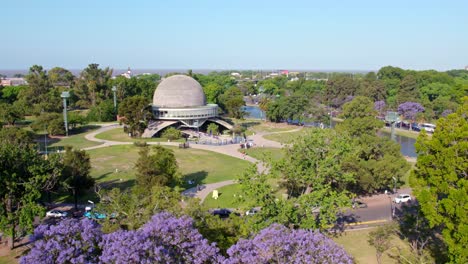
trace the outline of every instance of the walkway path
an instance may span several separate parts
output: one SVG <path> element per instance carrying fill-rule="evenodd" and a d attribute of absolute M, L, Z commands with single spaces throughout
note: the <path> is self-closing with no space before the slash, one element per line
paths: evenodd
<path fill-rule="evenodd" d="M 240 145 L 234 144 L 217 146 L 211 145 L 195 144 L 191 143 L 190 148 L 205 150 L 219 153 L 251 162 L 257 164 L 257 170 L 260 172 L 266 172 L 268 168 L 264 163 L 248 155 L 244 155 L 238 151 Z M 90 141 L 103 143 L 101 145 L 85 148 L 82 150 L 89 150 L 118 145 L 130 145 L 134 142 L 126 142 L 106 140 L 96 138 L 97 134 L 120 127 L 123 127 L 117 124 L 112 124 L 110 125 L 104 125 L 100 128 L 92 132 L 85 135 L 85 138 Z M 198 191 L 196 187 L 185 190 L 182 194 L 192 197 L 197 197 L 202 201 L 214 190 L 221 187 L 234 184 L 234 180 L 225 181 L 216 183 L 206 184 L 202 186 L 202 190 Z M 259 133 L 248 137 L 253 140 L 257 146 L 260 146 L 276 148 L 282 148 L 282 144 L 278 142 L 265 139 L 263 136 L 268 134 L 279 133 L 285 133 L 298 131 L 302 128 L 294 129 L 295 130 L 267 133 Z M 178 146 L 179 142 L 146 142 L 150 145 L 161 145 Z"/>

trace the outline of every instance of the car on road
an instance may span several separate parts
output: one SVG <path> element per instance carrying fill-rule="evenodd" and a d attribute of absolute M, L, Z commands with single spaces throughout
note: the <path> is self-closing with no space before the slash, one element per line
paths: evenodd
<path fill-rule="evenodd" d="M 251 209 L 245 212 L 247 213 L 244 213 L 248 216 L 254 215 L 258 213 L 258 210 L 254 208 Z"/>
<path fill-rule="evenodd" d="M 394 198 L 394 202 L 398 204 L 400 203 L 404 203 L 409 202 L 412 200 L 410 195 L 408 194 L 400 194 Z"/>
<path fill-rule="evenodd" d="M 230 210 L 226 209 L 217 209 L 212 212 L 213 215 L 218 216 L 221 218 L 228 218 L 232 212 Z"/>
<path fill-rule="evenodd" d="M 352 203 L 352 207 L 353 209 L 360 208 L 366 208 L 368 207 L 367 204 L 361 201 L 357 200 L 356 200 Z"/>
<path fill-rule="evenodd" d="M 68 215 L 68 213 L 63 211 L 57 210 L 51 210 L 46 213 L 46 217 L 56 218 L 60 218 L 67 217 Z"/>
<path fill-rule="evenodd" d="M 95 220 L 105 219 L 106 217 L 106 215 L 101 213 L 90 211 L 89 211 L 85 213 L 84 216 L 85 217 L 89 219 L 97 219 Z"/>

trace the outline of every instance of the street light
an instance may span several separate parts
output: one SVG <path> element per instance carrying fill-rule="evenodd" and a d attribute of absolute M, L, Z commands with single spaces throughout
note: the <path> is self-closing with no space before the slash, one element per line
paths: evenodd
<path fill-rule="evenodd" d="M 68 135 L 68 130 L 67 113 L 67 98 L 71 97 L 70 96 L 70 93 L 67 91 L 65 91 L 61 93 L 61 98 L 63 98 L 63 104 L 64 108 L 63 112 L 64 118 L 64 122 L 66 134 L 67 137 Z"/>
<path fill-rule="evenodd" d="M 114 109 L 116 110 L 117 105 L 116 96 L 117 87 L 115 86 L 113 86 L 111 90 L 112 90 L 113 94 L 114 104 Z"/>
<path fill-rule="evenodd" d="M 393 192 L 396 193 L 396 187 L 397 179 L 394 177 L 392 177 L 392 178 L 394 182 L 394 187 Z"/>

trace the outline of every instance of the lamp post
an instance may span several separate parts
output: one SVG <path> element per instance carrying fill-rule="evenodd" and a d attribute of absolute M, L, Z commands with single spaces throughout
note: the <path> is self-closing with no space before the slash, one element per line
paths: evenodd
<path fill-rule="evenodd" d="M 116 95 L 117 87 L 115 86 L 113 86 L 111 90 L 112 90 L 113 94 L 114 110 L 118 109 L 117 108 L 117 104 Z"/>
<path fill-rule="evenodd" d="M 393 190 L 395 194 L 396 192 L 396 187 L 397 179 L 394 177 L 392 177 L 392 178 L 394 182 L 394 189 Z"/>
<path fill-rule="evenodd" d="M 63 104 L 64 108 L 63 112 L 64 118 L 64 122 L 66 134 L 67 137 L 68 135 L 68 129 L 67 112 L 67 97 L 68 99 L 70 97 L 70 93 L 67 91 L 65 91 L 61 93 L 61 98 L 63 98 Z"/>

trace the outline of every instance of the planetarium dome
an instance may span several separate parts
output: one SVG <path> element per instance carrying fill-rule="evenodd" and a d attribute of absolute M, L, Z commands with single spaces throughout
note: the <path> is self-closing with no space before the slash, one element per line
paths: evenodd
<path fill-rule="evenodd" d="M 153 106 L 157 107 L 168 108 L 181 108 L 205 106 L 206 104 L 206 100 L 204 92 L 200 84 L 194 79 L 188 76 L 184 75 L 173 75 L 163 80 L 157 87 L 154 93 L 153 100 Z"/>

